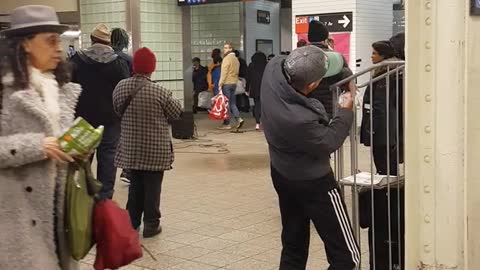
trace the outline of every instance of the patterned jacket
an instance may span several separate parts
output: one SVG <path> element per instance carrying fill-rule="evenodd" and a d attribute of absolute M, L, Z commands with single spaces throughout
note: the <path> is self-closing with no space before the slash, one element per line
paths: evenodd
<path fill-rule="evenodd" d="M 179 119 L 182 113 L 182 106 L 179 100 L 175 99 L 170 91 L 154 83 L 147 77 L 140 75 L 136 75 L 130 78 L 121 81 L 114 90 L 113 97 L 114 110 L 121 118 L 121 136 L 115 159 L 115 164 L 118 168 L 149 171 L 161 171 L 170 170 L 174 159 L 173 149 L 169 121 Z M 138 92 L 122 116 L 120 111 L 130 95 L 134 90 L 136 86 L 142 82 L 146 84 Z"/>

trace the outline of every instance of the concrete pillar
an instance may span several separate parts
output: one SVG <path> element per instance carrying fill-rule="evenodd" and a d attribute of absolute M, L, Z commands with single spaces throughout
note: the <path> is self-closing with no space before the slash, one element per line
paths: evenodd
<path fill-rule="evenodd" d="M 480 123 L 479 119 L 480 113 L 480 49 L 480 17 L 472 17 L 467 15 L 466 20 L 466 82 L 465 110 L 466 116 L 465 123 L 466 127 L 465 132 L 465 162 L 466 184 L 465 189 L 466 197 L 465 201 L 466 207 L 466 229 L 465 233 L 466 243 L 465 242 L 466 270 L 480 269 L 480 229 L 480 198 L 479 194 L 480 188 L 480 176 L 478 169 L 480 162 Z"/>
<path fill-rule="evenodd" d="M 448 0 L 409 0 L 406 5 L 407 27 L 406 125 L 406 269 L 480 269 L 480 252 L 478 240 L 480 235 L 477 228 L 480 223 L 478 191 L 480 187 L 478 173 L 473 169 L 480 163 L 480 128 L 478 117 L 480 110 L 480 96 L 478 91 L 480 56 L 478 51 L 480 42 L 479 28 L 480 20 L 468 17 L 469 0 L 452 1 Z"/>

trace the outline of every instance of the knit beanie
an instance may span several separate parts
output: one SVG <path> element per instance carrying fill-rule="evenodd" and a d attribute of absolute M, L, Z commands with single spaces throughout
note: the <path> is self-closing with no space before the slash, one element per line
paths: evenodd
<path fill-rule="evenodd" d="M 384 59 L 388 59 L 394 57 L 395 55 L 395 51 L 392 45 L 389 41 L 380 41 L 376 42 L 372 45 L 373 49 L 379 53 Z"/>
<path fill-rule="evenodd" d="M 318 21 L 314 20 L 312 20 L 309 25 L 308 38 L 310 43 L 311 42 L 322 42 L 328 39 L 329 35 L 329 32 L 326 26 L 322 23 Z"/>
<path fill-rule="evenodd" d="M 149 49 L 145 47 L 138 49 L 135 53 L 133 59 L 133 67 L 134 73 L 139 74 L 150 74 L 154 72 L 156 68 L 156 58 L 154 53 Z"/>

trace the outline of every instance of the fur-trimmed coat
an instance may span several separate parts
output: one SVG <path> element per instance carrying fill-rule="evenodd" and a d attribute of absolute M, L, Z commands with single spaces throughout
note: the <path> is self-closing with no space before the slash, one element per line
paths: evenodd
<path fill-rule="evenodd" d="M 72 123 L 76 104 L 81 91 L 80 86 L 75 84 L 67 84 L 58 90 L 58 85 L 50 83 L 50 86 L 56 87 L 55 95 L 57 110 L 48 108 L 48 102 L 41 100 L 49 97 L 43 97 L 40 91 L 33 86 L 28 89 L 14 91 L 11 87 L 13 79 L 7 75 L 2 79 L 4 87 L 3 92 L 3 107 L 0 114 L 0 238 L 0 269 L 17 270 L 66 270 L 77 269 L 78 265 L 72 260 L 66 242 L 64 220 L 64 208 L 66 172 L 66 166 L 57 164 L 47 159 L 43 150 L 43 141 L 45 137 L 58 136 L 59 131 L 66 130 Z M 52 117 L 52 111 L 57 112 L 56 117 Z M 58 247 L 58 256 L 55 248 Z"/>

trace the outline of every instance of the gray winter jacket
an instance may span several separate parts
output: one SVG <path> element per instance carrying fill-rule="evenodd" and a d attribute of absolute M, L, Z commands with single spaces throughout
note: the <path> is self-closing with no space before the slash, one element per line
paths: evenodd
<path fill-rule="evenodd" d="M 280 56 L 270 61 L 264 73 L 261 95 L 262 103 L 262 123 L 265 135 L 269 145 L 271 164 L 283 176 L 291 180 L 312 180 L 320 178 L 331 172 L 330 159 L 330 154 L 340 148 L 349 133 L 350 128 L 353 121 L 353 111 L 348 109 L 339 109 L 337 114 L 330 122 L 324 107 L 318 100 L 304 96 L 291 87 L 285 77 L 282 66 L 286 56 Z"/>
<path fill-rule="evenodd" d="M 0 130 L 0 239 L 0 269 L 17 270 L 66 270 L 77 269 L 78 265 L 72 260 L 67 247 L 64 225 L 64 202 L 66 174 L 66 166 L 57 166 L 52 160 L 47 160 L 43 150 L 43 138 L 54 135 L 54 129 L 40 95 L 37 91 L 30 89 L 15 91 L 9 86 L 8 81 L 4 80 L 3 99 L 3 106 L 0 116 L 1 121 Z M 79 85 L 73 84 L 68 84 L 59 90 L 60 123 L 60 129 L 64 130 L 70 126 L 73 120 L 76 103 L 81 90 Z M 54 213 L 58 215 L 55 229 Z M 58 256 L 55 250 L 58 246 Z"/>

